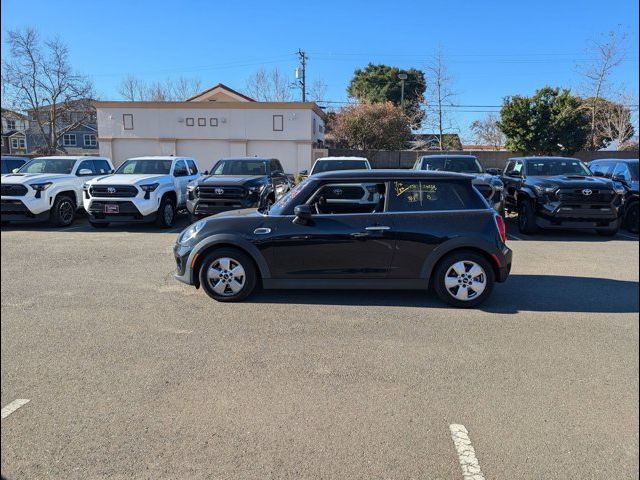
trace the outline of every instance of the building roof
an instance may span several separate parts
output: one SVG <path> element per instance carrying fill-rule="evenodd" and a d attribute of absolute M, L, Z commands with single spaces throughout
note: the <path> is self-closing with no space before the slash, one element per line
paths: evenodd
<path fill-rule="evenodd" d="M 20 119 L 25 120 L 29 118 L 25 115 L 16 111 L 4 108 L 1 108 L 1 112 L 2 116 L 8 115 L 18 118 L 16 119 Z"/>
<path fill-rule="evenodd" d="M 217 94 L 225 94 L 238 101 L 251 102 L 255 102 L 255 100 L 219 82 L 218 84 L 191 97 L 185 100 L 185 101 L 189 102 L 194 101 L 217 101 L 211 97 Z"/>

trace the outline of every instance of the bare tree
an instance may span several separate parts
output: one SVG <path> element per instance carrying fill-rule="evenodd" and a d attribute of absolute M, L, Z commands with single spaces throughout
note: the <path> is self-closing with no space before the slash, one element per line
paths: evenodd
<path fill-rule="evenodd" d="M 587 52 L 595 58 L 582 72 L 587 81 L 587 89 L 586 96 L 590 98 L 588 104 L 590 119 L 590 134 L 588 138 L 587 145 L 588 149 L 595 150 L 600 147 L 598 140 L 599 135 L 597 131 L 598 123 L 597 119 L 601 102 L 599 100 L 606 95 L 607 83 L 612 72 L 625 58 L 624 46 L 626 41 L 626 33 L 618 34 L 615 32 L 608 32 L 606 38 L 592 41 Z"/>
<path fill-rule="evenodd" d="M 493 147 L 497 150 L 504 146 L 506 139 L 505 135 L 501 131 L 498 126 L 498 116 L 490 112 L 483 120 L 476 120 L 471 123 L 470 129 L 474 134 L 477 143 L 489 145 Z"/>
<path fill-rule="evenodd" d="M 95 108 L 91 105 L 93 94 L 93 87 L 89 79 L 72 71 L 69 63 L 67 46 L 57 39 L 41 42 L 37 31 L 31 27 L 26 29 L 9 31 L 7 37 L 9 52 L 8 58 L 2 62 L 2 77 L 5 94 L 2 99 L 15 110 L 25 111 L 29 114 L 30 126 L 37 134 L 37 139 L 43 143 L 38 150 L 43 153 L 54 153 L 59 150 L 66 151 L 59 144 L 59 140 L 66 132 L 76 129 L 82 124 L 95 119 Z"/>
<path fill-rule="evenodd" d="M 252 98 L 259 101 L 287 102 L 292 100 L 292 83 L 290 78 L 283 74 L 276 68 L 268 72 L 263 68 L 261 68 L 247 80 L 246 85 L 245 93 Z"/>
<path fill-rule="evenodd" d="M 453 80 L 449 73 L 442 50 L 438 50 L 426 68 L 426 75 L 427 86 L 425 100 L 426 98 L 426 124 L 435 130 L 438 137 L 438 145 L 440 150 L 444 150 L 448 147 L 444 141 L 444 133 L 451 128 L 451 122 L 447 114 L 446 107 L 450 106 L 456 94 L 451 87 Z"/>
<path fill-rule="evenodd" d="M 307 92 L 307 96 L 311 102 L 312 101 L 317 102 L 322 100 L 326 97 L 327 87 L 326 83 L 320 79 L 313 80 L 313 82 Z"/>
<path fill-rule="evenodd" d="M 633 94 L 624 93 L 619 95 L 615 101 L 602 102 L 595 126 L 597 131 L 604 137 L 610 140 L 614 144 L 618 150 L 622 149 L 627 142 L 632 138 L 635 132 L 633 125 L 635 123 L 632 117 L 633 114 L 629 106 L 635 103 Z"/>
<path fill-rule="evenodd" d="M 199 92 L 201 88 L 200 80 L 193 78 L 179 77 L 176 79 L 167 79 L 163 81 L 155 81 L 148 83 L 143 81 L 132 75 L 129 75 L 122 80 L 119 89 L 120 94 L 126 101 L 183 101 Z"/>

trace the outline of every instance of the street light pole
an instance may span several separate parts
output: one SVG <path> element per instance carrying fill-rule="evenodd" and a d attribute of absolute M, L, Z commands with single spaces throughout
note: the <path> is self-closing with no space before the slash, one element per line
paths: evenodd
<path fill-rule="evenodd" d="M 405 81 L 408 77 L 409 76 L 405 73 L 402 73 L 398 74 L 398 79 L 400 79 L 401 83 L 401 108 L 404 112 L 404 89 Z"/>

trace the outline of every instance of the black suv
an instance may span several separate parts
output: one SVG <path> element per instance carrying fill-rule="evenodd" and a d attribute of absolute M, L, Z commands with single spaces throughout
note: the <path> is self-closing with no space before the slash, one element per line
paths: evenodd
<path fill-rule="evenodd" d="M 450 173 L 403 170 L 353 170 L 327 172 L 309 177 L 275 203 L 271 208 L 237 210 L 202 219 L 181 232 L 174 249 L 178 280 L 204 289 L 209 296 L 220 301 L 238 301 L 248 296 L 259 282 L 266 289 L 329 288 L 356 289 L 426 289 L 432 286 L 442 300 L 458 307 L 470 307 L 480 304 L 490 295 L 495 282 L 504 282 L 510 272 L 512 252 L 505 244 L 506 236 L 503 219 L 489 206 L 473 186 L 471 176 Z"/>
<path fill-rule="evenodd" d="M 498 177 L 499 169 L 490 169 L 484 170 L 475 156 L 469 155 L 437 154 L 420 157 L 414 164 L 413 169 L 417 170 L 438 171 L 444 171 L 470 174 L 474 176 L 473 184 L 487 200 L 491 206 L 504 217 L 503 190 L 504 186 L 503 182 Z"/>
<path fill-rule="evenodd" d="M 622 209 L 624 190 L 620 184 L 604 178 L 594 177 L 587 167 L 579 159 L 560 157 L 523 157 L 510 159 L 507 163 L 503 176 L 506 210 L 518 213 L 518 225 L 521 232 L 527 234 L 535 233 L 540 228 L 594 228 L 601 235 L 609 236 L 616 234 L 619 228 Z"/>
<path fill-rule="evenodd" d="M 289 178 L 284 172 L 279 159 L 256 157 L 240 157 L 238 158 L 225 158 L 218 161 L 214 166 L 210 173 L 189 184 L 187 188 L 187 208 L 193 218 L 201 217 L 235 209 L 269 207 L 282 195 L 291 189 L 291 183 Z"/>
<path fill-rule="evenodd" d="M 639 233 L 639 159 L 600 159 L 592 161 L 588 164 L 590 169 L 595 176 L 600 176 L 608 178 L 621 183 L 624 187 L 626 192 L 623 224 L 625 228 L 634 233 Z"/>

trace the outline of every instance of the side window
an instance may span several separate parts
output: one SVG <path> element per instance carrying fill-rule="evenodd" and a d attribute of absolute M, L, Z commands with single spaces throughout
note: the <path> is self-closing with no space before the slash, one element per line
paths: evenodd
<path fill-rule="evenodd" d="M 94 169 L 97 174 L 106 174 L 110 172 L 111 168 L 108 162 L 104 160 L 95 160 L 93 161 L 94 165 Z"/>
<path fill-rule="evenodd" d="M 191 172 L 192 175 L 194 175 L 198 173 L 198 169 L 194 161 L 192 160 L 187 160 L 187 163 Z"/>
<path fill-rule="evenodd" d="M 477 209 L 485 209 L 486 205 L 473 190 L 470 184 L 455 182 L 401 180 L 391 182 L 387 207 L 387 211 L 402 212 L 437 211 Z"/>
<path fill-rule="evenodd" d="M 175 177 L 186 176 L 188 175 L 188 171 L 185 162 L 182 160 L 177 160 L 175 164 L 174 171 L 174 175 Z"/>
<path fill-rule="evenodd" d="M 384 183 L 336 183 L 332 184 L 326 184 L 317 188 L 306 203 L 311 206 L 314 213 L 321 214 L 342 214 L 365 213 L 376 213 L 383 212 L 384 208 L 386 187 Z"/>
<path fill-rule="evenodd" d="M 76 175 L 81 176 L 88 175 L 92 175 L 96 174 L 96 173 L 93 160 L 85 160 L 80 163 L 76 171 Z M 87 170 L 91 172 L 89 173 L 81 173 L 82 170 Z"/>
<path fill-rule="evenodd" d="M 283 173 L 283 171 L 279 161 L 274 159 L 272 160 L 270 160 L 270 169 L 271 173 Z"/>
<path fill-rule="evenodd" d="M 513 166 L 514 168 L 515 162 L 513 161 L 508 161 L 504 171 L 504 173 L 508 175 L 510 173 L 513 171 Z"/>
<path fill-rule="evenodd" d="M 282 166 L 280 161 L 276 159 L 275 162 L 277 168 L 279 172 L 284 173 L 284 170 Z"/>
<path fill-rule="evenodd" d="M 513 167 L 513 172 L 522 173 L 523 169 L 523 162 L 519 161 L 517 161 Z"/>
<path fill-rule="evenodd" d="M 615 177 L 619 176 L 624 178 L 626 182 L 631 182 L 632 180 L 631 174 L 628 167 L 626 163 L 617 163 L 613 171 L 613 172 L 612 176 Z"/>

